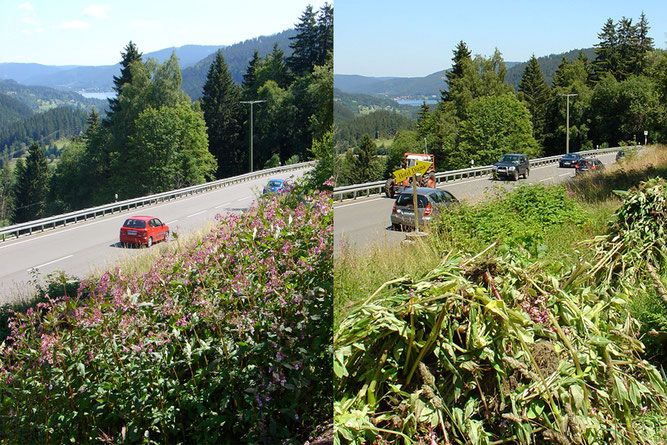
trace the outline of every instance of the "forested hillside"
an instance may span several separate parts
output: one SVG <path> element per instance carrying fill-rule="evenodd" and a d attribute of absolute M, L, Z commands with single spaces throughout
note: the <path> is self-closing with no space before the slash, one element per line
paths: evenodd
<path fill-rule="evenodd" d="M 352 120 L 345 122 L 336 122 L 335 129 L 336 151 L 339 153 L 357 145 L 362 135 L 367 134 L 376 139 L 393 139 L 400 130 L 407 130 L 412 128 L 414 121 L 395 112 L 389 111 L 377 111 L 372 113 L 358 117 Z"/>
<path fill-rule="evenodd" d="M 13 122 L 20 121 L 32 115 L 32 112 L 28 106 L 6 94 L 0 93 L 0 128 L 5 125 Z"/>
<path fill-rule="evenodd" d="M 292 29 L 270 36 L 262 36 L 222 48 L 221 51 L 234 81 L 240 84 L 248 64 L 252 60 L 255 50 L 259 57 L 263 58 L 273 51 L 275 44 L 283 52 L 285 57 L 291 56 L 290 39 L 296 35 L 296 30 Z M 216 56 L 214 52 L 192 66 L 182 70 L 182 88 L 194 101 L 202 96 L 202 89 L 205 82 L 207 73 Z"/>
<path fill-rule="evenodd" d="M 40 86 L 31 86 L 23 85 L 11 80 L 0 81 L 0 93 L 7 95 L 21 102 L 26 105 L 34 112 L 45 111 L 49 109 L 61 106 L 66 106 L 83 109 L 89 111 L 96 107 L 98 112 L 105 109 L 106 105 L 106 101 L 92 98 L 86 98 L 77 93 L 58 90 L 53 88 Z"/>
<path fill-rule="evenodd" d="M 368 94 L 348 94 L 336 88 L 334 90 L 334 102 L 340 106 L 344 107 L 351 111 L 356 115 L 359 115 L 380 110 L 396 112 L 409 118 L 416 118 L 417 114 L 417 108 L 413 106 L 400 104 L 394 100 L 383 96 L 376 96 Z"/>
<path fill-rule="evenodd" d="M 49 145 L 59 139 L 79 135 L 84 129 L 88 113 L 82 110 L 65 107 L 58 107 L 42 113 L 36 113 L 25 119 L 4 124 L 0 124 L 0 168 L 8 159 L 18 157 L 23 155 L 27 148 L 33 141 L 43 145 Z"/>

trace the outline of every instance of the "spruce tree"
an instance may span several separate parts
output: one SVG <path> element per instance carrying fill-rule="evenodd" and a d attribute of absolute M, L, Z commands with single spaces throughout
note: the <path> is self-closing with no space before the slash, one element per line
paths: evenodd
<path fill-rule="evenodd" d="M 24 163 L 21 159 L 16 168 L 16 180 L 14 188 L 14 213 L 13 222 L 17 223 L 35 220 L 43 217 L 46 203 L 46 199 L 48 179 L 48 168 L 46 159 L 41 149 L 37 143 L 33 143 L 29 148 L 29 151 Z"/>
<path fill-rule="evenodd" d="M 321 66 L 325 64 L 327 60 L 333 52 L 333 8 L 329 3 L 325 3 L 323 7 L 320 9 L 317 21 L 317 28 L 316 32 L 317 36 L 316 49 L 316 55 L 315 64 Z"/>
<path fill-rule="evenodd" d="M 252 58 L 246 70 L 246 72 L 243 76 L 242 86 L 244 93 L 253 91 L 256 93 L 255 79 L 255 75 L 256 71 L 261 63 L 261 59 L 257 50 L 255 50 Z M 249 98 L 254 97 L 252 94 Z"/>
<path fill-rule="evenodd" d="M 131 64 L 137 61 L 142 61 L 142 53 L 139 52 L 137 46 L 131 41 L 125 46 L 124 51 L 121 53 L 122 59 L 120 63 L 121 65 L 121 76 L 113 76 L 114 85 L 113 89 L 116 93 L 116 96 L 108 99 L 109 103 L 108 121 L 110 121 L 115 113 L 119 110 L 120 105 L 119 101 L 119 97 L 125 84 L 131 83 L 132 79 Z"/>
<path fill-rule="evenodd" d="M 456 80 L 462 78 L 464 75 L 463 61 L 465 60 L 472 61 L 471 56 L 471 52 L 464 41 L 460 41 L 453 52 L 454 56 L 452 59 L 452 69 L 446 72 L 446 78 L 447 90 L 441 90 L 441 100 L 444 102 L 451 101 L 452 99 L 450 92 L 451 87 Z"/>
<path fill-rule="evenodd" d="M 536 58 L 533 54 L 525 68 L 519 88 L 519 97 L 525 104 L 531 114 L 531 119 L 533 127 L 533 136 L 538 143 L 542 144 L 544 137 L 544 129 L 547 106 L 550 96 L 550 90 L 547 84 L 543 73 Z"/>
<path fill-rule="evenodd" d="M 201 100 L 201 106 L 206 123 L 209 142 L 209 151 L 214 155 L 218 162 L 217 178 L 221 178 L 243 173 L 248 165 L 246 156 L 240 145 L 241 94 L 240 87 L 234 82 L 221 51 L 219 50 L 208 72 Z"/>
<path fill-rule="evenodd" d="M 312 5 L 308 5 L 300 18 L 299 23 L 295 25 L 297 35 L 289 38 L 294 42 L 290 43 L 290 47 L 294 52 L 287 60 L 287 65 L 294 74 L 298 76 L 302 76 L 311 72 L 317 61 L 317 53 L 318 31 L 316 15 L 313 9 Z"/>

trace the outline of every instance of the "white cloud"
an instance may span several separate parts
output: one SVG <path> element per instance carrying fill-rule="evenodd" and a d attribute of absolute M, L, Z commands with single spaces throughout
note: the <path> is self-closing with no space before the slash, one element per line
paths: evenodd
<path fill-rule="evenodd" d="M 18 6 L 19 9 L 27 10 L 29 11 L 33 11 L 34 9 L 32 5 L 28 2 L 26 2 L 19 5 Z"/>
<path fill-rule="evenodd" d="M 100 5 L 92 4 L 84 9 L 83 13 L 88 16 L 96 18 L 103 19 L 107 18 L 110 7 L 109 5 Z"/>
<path fill-rule="evenodd" d="M 72 21 L 61 23 L 58 27 L 59 29 L 68 30 L 85 30 L 90 29 L 91 25 L 87 22 L 78 20 L 74 20 Z"/>

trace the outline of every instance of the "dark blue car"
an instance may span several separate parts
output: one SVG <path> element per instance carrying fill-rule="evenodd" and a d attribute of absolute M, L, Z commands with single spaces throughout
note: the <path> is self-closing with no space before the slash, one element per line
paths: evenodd
<path fill-rule="evenodd" d="M 271 179 L 263 189 L 263 194 L 272 193 L 282 193 L 284 189 L 285 185 L 285 181 L 282 179 Z"/>

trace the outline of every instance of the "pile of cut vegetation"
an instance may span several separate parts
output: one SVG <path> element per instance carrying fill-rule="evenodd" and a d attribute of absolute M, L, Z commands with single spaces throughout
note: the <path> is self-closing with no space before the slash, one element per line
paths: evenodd
<path fill-rule="evenodd" d="M 667 387 L 663 373 L 643 358 L 644 346 L 639 339 L 640 323 L 629 315 L 628 307 L 638 286 L 657 288 L 664 273 L 665 181 L 654 179 L 629 192 L 608 235 L 591 240 L 595 258 L 570 270 L 563 264 L 541 262 L 514 255 L 493 256 L 491 248 L 468 260 L 451 255 L 418 282 L 405 277 L 389 282 L 349 314 L 336 331 L 334 369 L 336 375 L 334 413 L 337 440 L 343 443 L 411 443 L 415 442 L 442 443 L 656 443 L 667 440 Z"/>
<path fill-rule="evenodd" d="M 223 216 L 214 230 L 194 244 L 163 255 L 147 273 L 133 275 L 117 269 L 83 282 L 77 294 L 50 299 L 23 313 L 16 313 L 10 323 L 11 334 L 0 346 L 0 443 L 240 443 L 273 443 L 291 439 L 305 441 L 314 426 L 331 420 L 332 290 L 332 202 L 330 192 L 301 196 L 291 193 L 285 197 L 266 199 L 247 214 Z"/>

